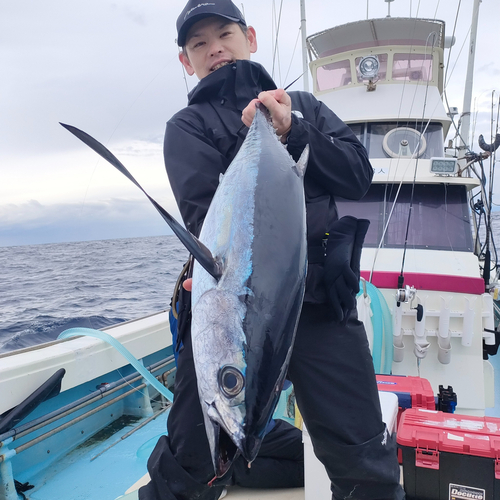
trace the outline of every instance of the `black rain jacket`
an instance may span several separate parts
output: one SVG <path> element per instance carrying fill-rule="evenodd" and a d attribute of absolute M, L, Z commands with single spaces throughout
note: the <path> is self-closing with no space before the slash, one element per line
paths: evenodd
<path fill-rule="evenodd" d="M 240 148 L 248 130 L 241 120 L 242 110 L 262 91 L 277 89 L 275 83 L 260 64 L 246 60 L 240 60 L 218 70 L 202 79 L 189 95 L 188 106 L 174 115 L 167 123 L 164 145 L 165 164 L 172 189 L 187 229 L 197 236 L 219 182 L 220 174 L 224 173 Z M 304 181 L 306 200 L 309 264 L 304 302 L 323 303 L 327 301 L 323 280 L 323 241 L 331 223 L 338 219 L 335 203 L 335 196 L 356 200 L 362 198 L 370 186 L 373 172 L 365 149 L 351 130 L 329 109 L 308 92 L 289 92 L 292 102 L 292 127 L 287 139 L 287 150 L 297 162 L 306 144 L 310 144 L 310 154 Z"/>

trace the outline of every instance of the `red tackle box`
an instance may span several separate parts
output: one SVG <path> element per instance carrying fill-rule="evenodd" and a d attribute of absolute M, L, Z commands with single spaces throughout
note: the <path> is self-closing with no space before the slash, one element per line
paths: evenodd
<path fill-rule="evenodd" d="M 436 409 L 435 397 L 430 383 L 427 379 L 413 376 L 381 375 L 376 375 L 378 391 L 392 392 L 397 395 L 399 408 L 398 415 L 398 425 L 403 411 L 409 408 L 423 408 L 432 410 Z"/>
<path fill-rule="evenodd" d="M 403 455 L 403 477 L 407 500 L 500 500 L 500 418 L 477 417 L 433 411 L 420 408 L 411 408 L 403 413 L 397 433 L 397 441 Z"/>

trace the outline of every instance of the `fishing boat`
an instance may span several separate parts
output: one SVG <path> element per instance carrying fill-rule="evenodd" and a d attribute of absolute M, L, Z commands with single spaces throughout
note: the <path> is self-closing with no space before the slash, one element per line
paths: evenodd
<path fill-rule="evenodd" d="M 493 296 L 495 277 L 488 272 L 492 262 L 485 261 L 478 247 L 476 219 L 471 216 L 469 207 L 481 199 L 484 206 L 491 207 L 491 201 L 476 194 L 483 184 L 474 174 L 485 155 L 476 155 L 463 143 L 444 146 L 444 140 L 452 124 L 452 111 L 443 105 L 445 34 L 443 21 L 392 17 L 357 22 L 337 27 L 309 37 L 310 50 L 315 58 L 311 64 L 315 93 L 348 124 L 368 150 L 374 173 L 373 185 L 361 202 L 338 201 L 339 214 L 367 218 L 371 222 L 362 254 L 361 273 L 365 284 L 364 297 L 369 299 L 375 286 L 386 304 L 390 334 L 382 339 L 379 331 L 373 345 L 374 362 L 379 373 L 390 371 L 399 375 L 417 375 L 428 379 L 434 387 L 449 385 L 460 395 L 457 410 L 471 415 L 482 414 L 492 402 L 493 373 L 491 364 L 483 360 L 483 353 L 496 344 Z"/>
<path fill-rule="evenodd" d="M 432 19 L 386 17 L 341 25 L 310 36 L 306 40 L 314 94 L 344 119 L 367 149 L 374 169 L 373 185 L 361 203 L 338 199 L 338 213 L 371 220 L 362 256 L 361 291 L 358 300 L 360 317 L 364 318 L 377 373 L 418 376 L 428 379 L 436 394 L 440 386 L 451 387 L 457 396 L 457 412 L 474 416 L 483 415 L 494 407 L 494 365 L 487 359 L 498 349 L 498 279 L 490 251 L 492 237 L 490 224 L 480 241 L 479 219 L 491 220 L 491 197 L 484 183 L 483 164 L 494 155 L 496 142 L 484 143 L 482 152 L 468 143 L 466 118 L 456 134 L 458 142 L 445 145 L 445 138 L 454 123 L 454 110 L 444 105 L 445 55 L 452 42 L 445 37 L 445 23 Z M 73 332 L 80 335 L 0 355 L 0 500 L 97 499 L 137 498 L 137 487 L 146 481 L 146 462 L 159 436 L 166 432 L 170 392 L 175 384 L 175 366 L 167 310 L 111 327 L 87 337 L 84 330 Z M 227 498 L 307 499 L 307 489 L 260 492 L 231 488 Z M 290 390 L 282 394 L 276 416 L 292 421 L 296 418 Z M 146 369 L 162 387 L 145 382 Z M 134 367 L 128 352 L 139 361 Z"/>

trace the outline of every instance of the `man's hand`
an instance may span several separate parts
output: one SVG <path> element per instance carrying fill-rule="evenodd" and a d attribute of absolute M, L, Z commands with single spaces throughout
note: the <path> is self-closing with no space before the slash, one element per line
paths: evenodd
<path fill-rule="evenodd" d="M 185 290 L 191 292 L 192 290 L 192 278 L 187 278 L 183 283 L 183 285 L 182 285 Z"/>
<path fill-rule="evenodd" d="M 283 143 L 290 130 L 292 122 L 291 117 L 291 98 L 283 89 L 261 92 L 256 99 L 252 100 L 242 113 L 242 121 L 249 128 L 256 113 L 255 102 L 260 102 L 269 110 L 272 120 L 273 126 Z"/>

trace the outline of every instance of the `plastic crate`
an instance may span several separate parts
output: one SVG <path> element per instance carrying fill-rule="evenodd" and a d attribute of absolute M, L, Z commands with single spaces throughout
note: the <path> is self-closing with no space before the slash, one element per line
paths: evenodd
<path fill-rule="evenodd" d="M 400 412 L 398 416 L 398 422 L 400 417 L 401 412 L 409 408 L 423 408 L 432 410 L 436 409 L 435 397 L 430 383 L 427 379 L 419 377 L 411 376 L 383 375 L 377 375 L 376 378 L 379 391 L 391 392 L 397 395 Z"/>
<path fill-rule="evenodd" d="M 477 417 L 433 411 L 420 408 L 413 408 L 405 411 L 401 419 L 397 434 L 397 442 L 402 451 L 404 484 L 407 500 L 417 499 L 438 500 L 500 500 L 500 419 L 489 417 Z"/>

